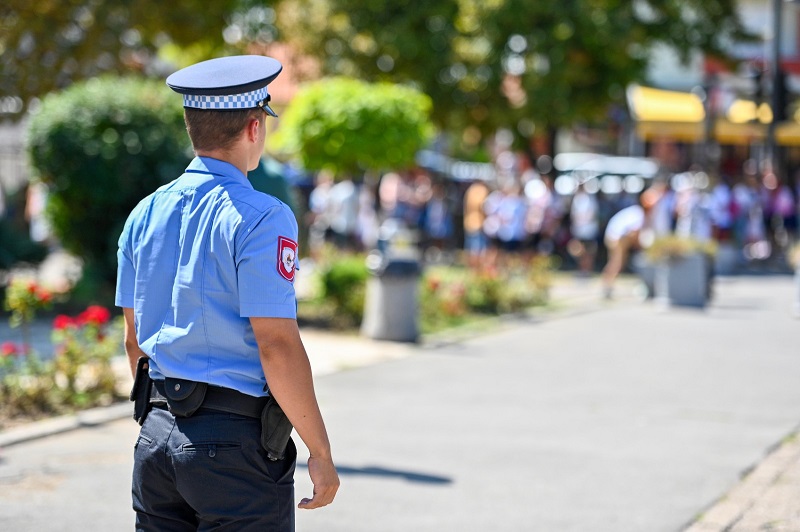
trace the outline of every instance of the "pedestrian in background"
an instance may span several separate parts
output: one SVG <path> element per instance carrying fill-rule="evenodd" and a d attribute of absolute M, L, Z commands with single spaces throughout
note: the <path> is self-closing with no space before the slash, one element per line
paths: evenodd
<path fill-rule="evenodd" d="M 234 56 L 202 62 L 172 74 L 166 84 L 183 95 L 187 128 L 196 156 L 184 174 L 140 202 L 128 218 L 119 242 L 116 304 L 124 309 L 125 347 L 133 369 L 143 356 L 153 385 L 147 409 L 135 408 L 143 423 L 134 453 L 133 498 L 137 531 L 191 530 L 294 531 L 294 472 L 297 453 L 291 438 L 277 450 L 270 447 L 272 395 L 309 449 L 308 471 L 314 486 L 313 498 L 301 500 L 299 508 L 319 508 L 333 501 L 339 482 L 323 420 L 316 400 L 309 362 L 297 327 L 294 282 L 297 265 L 297 223 L 289 207 L 273 197 L 254 190 L 246 175 L 257 166 L 264 147 L 267 116 L 277 116 L 270 108 L 267 86 L 279 73 L 282 65 L 273 59 L 260 56 Z M 137 386 L 146 382 L 139 371 Z"/>
<path fill-rule="evenodd" d="M 421 225 L 424 235 L 423 243 L 426 252 L 432 251 L 431 256 L 440 256 L 442 251 L 446 250 L 453 232 L 453 225 L 449 201 L 447 197 L 445 185 L 440 182 L 432 184 L 430 197 L 424 205 L 421 220 Z"/>
<path fill-rule="evenodd" d="M 603 296 L 609 300 L 613 295 L 614 282 L 626 265 L 631 252 L 643 247 L 641 241 L 647 238 L 642 234 L 651 228 L 656 205 L 663 195 L 664 187 L 660 182 L 653 185 L 640 196 L 638 204 L 624 208 L 610 218 L 605 232 L 604 240 L 608 253 L 608 260 L 602 272 Z"/>
<path fill-rule="evenodd" d="M 597 240 L 599 229 L 599 207 L 596 197 L 585 190 L 584 183 L 579 183 L 570 205 L 570 230 L 572 238 L 569 244 L 569 251 L 577 260 L 580 275 L 588 276 L 592 271 L 597 248 Z"/>
<path fill-rule="evenodd" d="M 467 256 L 467 262 L 470 268 L 475 270 L 480 269 L 484 266 L 484 258 L 487 248 L 487 237 L 483 230 L 483 226 L 486 216 L 484 209 L 484 204 L 490 192 L 488 185 L 483 180 L 475 180 L 467 189 L 464 196 L 463 207 L 464 246 Z"/>

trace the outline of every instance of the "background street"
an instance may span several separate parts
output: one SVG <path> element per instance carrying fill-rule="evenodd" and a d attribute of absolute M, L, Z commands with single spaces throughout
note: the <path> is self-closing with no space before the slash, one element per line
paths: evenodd
<path fill-rule="evenodd" d="M 354 532 L 365 531 L 673 531 L 682 529 L 737 484 L 741 477 L 798 427 L 800 416 L 798 321 L 791 315 L 795 289 L 790 276 L 718 278 L 713 303 L 705 310 L 668 309 L 629 297 L 607 303 L 596 300 L 544 319 L 509 320 L 497 331 L 463 340 L 431 342 L 419 347 L 385 344 L 393 353 L 392 359 L 317 376 L 317 388 L 343 485 L 333 506 L 311 512 L 298 512 L 298 531 Z M 126 419 L 6 447 L 0 454 L 0 529 L 25 531 L 130 530 L 133 518 L 129 498 L 131 458 L 137 425 Z M 302 456 L 297 476 L 297 499 L 312 494 Z M 348 338 L 331 344 L 331 352 L 363 348 L 363 340 Z M 325 343 L 311 334 L 308 346 L 313 359 L 325 359 Z"/>

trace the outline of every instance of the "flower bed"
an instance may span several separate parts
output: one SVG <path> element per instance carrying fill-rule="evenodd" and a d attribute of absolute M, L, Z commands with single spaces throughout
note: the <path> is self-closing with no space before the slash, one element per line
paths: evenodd
<path fill-rule="evenodd" d="M 0 427 L 15 419 L 37 418 L 110 403 L 121 398 L 117 390 L 117 380 L 111 365 L 112 357 L 122 354 L 122 318 L 112 320 L 110 310 L 99 306 L 91 306 L 76 316 L 58 315 L 53 322 L 51 337 L 54 349 L 50 356 L 42 356 L 31 348 L 29 326 L 38 311 L 47 308 L 52 301 L 52 296 L 42 297 L 47 291 L 28 281 L 13 281 L 7 291 L 6 308 L 11 311 L 11 325 L 22 329 L 22 343 L 5 340 L 0 346 Z"/>

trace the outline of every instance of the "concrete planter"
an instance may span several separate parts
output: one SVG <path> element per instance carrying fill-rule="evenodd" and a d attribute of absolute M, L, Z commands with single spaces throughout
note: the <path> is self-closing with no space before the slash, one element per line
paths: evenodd
<path fill-rule="evenodd" d="M 700 252 L 682 257 L 674 257 L 657 264 L 655 270 L 654 288 L 656 301 L 666 306 L 682 306 L 702 308 L 707 304 L 709 296 L 709 264 L 708 257 Z"/>
<path fill-rule="evenodd" d="M 736 246 L 729 243 L 719 244 L 717 253 L 714 262 L 714 270 L 716 274 L 725 276 L 735 274 L 742 260 L 742 251 Z"/>
<path fill-rule="evenodd" d="M 631 257 L 632 268 L 641 281 L 644 287 L 646 292 L 645 294 L 648 299 L 654 297 L 655 293 L 655 279 L 656 265 L 647 259 L 645 253 L 637 253 Z"/>

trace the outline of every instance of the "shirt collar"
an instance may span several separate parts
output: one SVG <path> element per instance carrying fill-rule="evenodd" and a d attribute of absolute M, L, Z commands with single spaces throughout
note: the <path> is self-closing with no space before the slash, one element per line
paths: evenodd
<path fill-rule="evenodd" d="M 189 173 L 208 173 L 216 176 L 228 178 L 241 183 L 250 185 L 246 175 L 233 165 L 225 161 L 208 157 L 196 156 L 185 170 Z"/>

